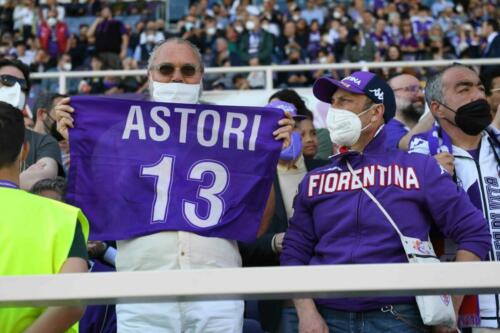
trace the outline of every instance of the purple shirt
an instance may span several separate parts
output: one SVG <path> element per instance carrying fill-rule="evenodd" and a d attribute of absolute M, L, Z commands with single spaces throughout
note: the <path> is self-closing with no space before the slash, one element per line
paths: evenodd
<path fill-rule="evenodd" d="M 491 238 L 482 213 L 474 207 L 463 190 L 454 183 L 448 173 L 440 168 L 435 159 L 422 155 L 414 155 L 398 150 L 390 150 L 384 147 L 386 129 L 382 129 L 361 154 L 350 152 L 333 156 L 331 164 L 308 173 L 300 185 L 294 204 L 294 213 L 285 236 L 281 264 L 286 266 L 299 265 L 396 263 L 408 262 L 399 237 L 377 206 L 353 183 L 351 175 L 346 166 L 345 160 L 349 160 L 359 178 L 387 210 L 405 236 L 426 239 L 432 224 L 436 225 L 444 235 L 454 240 L 460 249 L 468 250 L 483 259 L 490 248 Z M 316 304 L 337 310 L 350 311 L 361 311 L 379 309 L 382 305 L 415 302 L 414 297 L 360 297 L 354 298 L 316 299 Z"/>
<path fill-rule="evenodd" d="M 402 137 L 408 133 L 408 129 L 403 123 L 393 117 L 385 126 L 384 128 L 386 135 L 386 147 L 393 149 L 397 149 L 400 141 Z"/>

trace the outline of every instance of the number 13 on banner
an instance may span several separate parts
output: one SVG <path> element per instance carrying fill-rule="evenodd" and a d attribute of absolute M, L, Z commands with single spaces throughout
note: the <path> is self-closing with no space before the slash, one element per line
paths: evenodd
<path fill-rule="evenodd" d="M 182 212 L 185 219 L 191 224 L 201 228 L 206 228 L 216 225 L 220 220 L 224 211 L 224 200 L 220 195 L 224 193 L 229 182 L 229 174 L 227 169 L 222 163 L 212 160 L 200 160 L 193 164 L 187 174 L 187 180 L 192 181 L 202 182 L 206 175 L 211 175 L 212 181 L 210 184 L 205 186 L 199 185 L 197 193 L 197 198 L 206 202 L 208 207 L 206 216 L 201 216 L 197 213 L 198 203 L 187 200 L 182 200 Z M 175 160 L 175 156 L 167 155 L 162 155 L 161 159 L 157 162 L 151 165 L 141 165 L 141 177 L 155 177 L 155 197 L 153 202 L 151 223 L 165 223 L 168 212 L 174 167 Z"/>

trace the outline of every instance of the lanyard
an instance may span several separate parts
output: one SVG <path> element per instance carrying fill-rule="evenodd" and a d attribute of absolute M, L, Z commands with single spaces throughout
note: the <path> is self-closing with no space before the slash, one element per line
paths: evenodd
<path fill-rule="evenodd" d="M 19 188 L 18 185 L 12 182 L 5 180 L 0 180 L 0 187 L 12 188 L 17 189 Z"/>

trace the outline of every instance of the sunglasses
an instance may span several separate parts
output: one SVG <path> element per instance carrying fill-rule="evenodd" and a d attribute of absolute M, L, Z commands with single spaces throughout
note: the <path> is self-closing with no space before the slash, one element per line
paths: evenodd
<path fill-rule="evenodd" d="M 172 64 L 168 63 L 161 63 L 163 64 L 154 65 L 150 67 L 151 69 L 156 70 L 161 74 L 165 76 L 169 76 L 174 74 L 176 68 L 177 67 Z M 195 65 L 189 64 L 185 64 L 181 66 L 180 67 L 180 71 L 182 76 L 185 77 L 191 77 L 195 75 L 198 69 Z"/>
<path fill-rule="evenodd" d="M 15 77 L 11 75 L 5 74 L 4 75 L 0 75 L 0 83 L 5 86 L 11 87 L 15 85 L 15 83 L 19 83 L 21 90 L 26 91 L 28 90 L 28 88 L 26 80 Z"/>

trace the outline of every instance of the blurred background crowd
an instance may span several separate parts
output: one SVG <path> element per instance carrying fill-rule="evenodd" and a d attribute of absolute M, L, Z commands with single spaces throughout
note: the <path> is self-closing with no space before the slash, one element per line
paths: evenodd
<path fill-rule="evenodd" d="M 284 64 L 321 64 L 351 62 L 480 58 L 488 53 L 488 34 L 498 29 L 497 20 L 499 16 L 496 0 L 342 0 L 237 0 L 151 1 L 47 0 L 0 0 L 0 57 L 17 58 L 30 66 L 32 73 L 84 70 L 121 69 L 146 69 L 149 54 L 158 41 L 174 36 L 184 37 L 199 47 L 206 67 Z M 146 90 L 145 77 L 115 77 L 72 79 L 68 81 L 68 93 L 140 93 Z M 205 76 L 204 89 L 243 89 L 262 88 L 265 83 L 264 73 L 238 74 L 213 74 Z M 309 87 L 316 78 L 326 74 L 343 77 L 346 72 L 310 71 L 282 72 L 273 78 L 275 87 Z M 58 91 L 59 83 L 55 78 L 36 82 L 32 94 Z M 424 69 L 395 68 L 380 70 L 379 74 L 389 77 L 404 70 L 423 78 L 428 74 Z M 497 23 L 488 26 L 488 21 Z"/>

